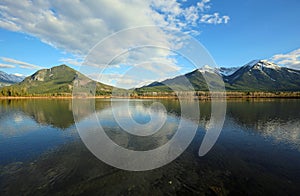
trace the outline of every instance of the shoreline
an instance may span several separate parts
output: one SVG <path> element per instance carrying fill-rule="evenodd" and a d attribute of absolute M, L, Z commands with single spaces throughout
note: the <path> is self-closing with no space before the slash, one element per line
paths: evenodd
<path fill-rule="evenodd" d="M 271 98 L 278 99 L 276 98 L 285 99 L 300 99 L 300 91 L 290 92 L 258 92 L 260 91 L 252 92 L 236 92 L 232 91 L 218 92 L 199 91 L 193 92 L 186 92 L 178 92 L 177 94 L 173 93 L 161 92 L 144 93 L 136 94 L 138 93 L 132 94 L 122 94 L 106 95 L 92 96 L 78 95 L 72 96 L 72 94 L 68 94 L 57 96 L 46 95 L 22 96 L 0 96 L 0 100 L 3 99 L 112 99 L 110 98 L 119 99 L 180 99 L 197 99 L 201 100 L 222 99 L 267 99 Z"/>
<path fill-rule="evenodd" d="M 11 97 L 8 96 L 4 97 L 0 97 L 0 101 L 2 99 L 71 99 L 75 98 L 84 99 L 108 99 L 113 97 L 107 96 L 102 96 L 86 97 L 80 97 L 64 96 L 27 96 L 29 97 L 24 96 L 16 97 Z"/>
<path fill-rule="evenodd" d="M 111 98 L 118 99 L 178 99 L 178 97 L 166 96 L 145 96 L 123 97 L 117 96 L 119 97 L 105 96 L 101 96 L 81 97 L 77 97 L 63 96 L 59 97 L 53 96 L 38 96 L 26 97 L 22 96 L 18 97 L 11 97 L 8 96 L 4 97 L 0 97 L 0 100 L 19 99 L 113 99 Z M 213 96 L 214 99 L 219 99 L 234 100 L 238 99 L 242 100 L 247 99 L 300 99 L 300 96 L 224 96 Z M 211 100 L 212 97 L 208 96 L 202 97 L 204 96 L 198 97 L 199 100 Z M 197 96 L 193 97 L 183 97 L 183 99 L 195 99 Z"/>

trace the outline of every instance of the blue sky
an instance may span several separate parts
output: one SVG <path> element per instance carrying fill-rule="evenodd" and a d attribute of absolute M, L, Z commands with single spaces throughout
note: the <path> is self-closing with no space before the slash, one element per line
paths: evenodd
<path fill-rule="evenodd" d="M 155 25 L 171 27 L 195 37 L 206 47 L 218 65 L 227 67 L 240 66 L 254 59 L 267 59 L 283 66 L 300 69 L 300 2 L 296 0 L 245 0 L 241 1 L 231 0 L 204 0 L 194 1 L 170 0 L 166 1 L 158 0 L 141 1 L 137 0 L 109 1 L 105 0 L 80 2 L 76 1 L 22 1 L 22 4 L 13 1 L 3 0 L 0 4 L 0 70 L 9 73 L 16 73 L 24 75 L 29 75 L 41 68 L 46 68 L 65 63 L 78 70 L 83 69 L 78 66 L 94 46 L 104 38 L 123 29 L 147 25 Z M 184 61 L 169 59 L 170 53 L 156 50 L 146 53 L 150 56 L 155 54 L 161 65 L 156 65 L 149 63 L 144 65 L 155 67 L 159 70 L 164 70 L 164 74 L 159 77 L 165 78 L 176 75 L 177 71 L 185 72 L 190 70 Z M 105 74 L 102 78 L 103 82 L 114 84 L 116 79 L 121 77 L 131 67 L 125 64 L 129 62 L 135 63 L 149 56 L 134 57 L 135 61 L 130 61 L 128 58 L 132 58 L 132 54 L 122 57 L 127 59 L 109 69 L 105 70 Z M 123 79 L 127 86 L 137 85 L 132 76 L 137 73 L 133 71 L 131 76 Z M 112 52 L 118 51 L 118 48 L 110 47 L 98 59 L 103 59 Z M 163 35 L 154 35 L 160 40 L 171 35 L 162 33 Z M 174 72 L 167 74 L 166 63 Z M 137 38 L 142 43 L 148 43 L 142 36 Z M 119 44 L 115 42 L 109 46 Z M 92 77 L 92 73 L 85 72 Z M 153 80 L 160 79 L 154 76 Z M 124 73 L 118 73 L 119 69 Z M 124 40 L 130 39 L 126 36 Z M 155 75 L 155 70 L 151 69 Z M 138 81 L 142 83 L 147 81 Z M 179 70 L 175 66 L 179 66 Z"/>
<path fill-rule="evenodd" d="M 241 65 L 252 59 L 266 59 L 271 57 L 276 54 L 285 54 L 300 48 L 300 11 L 299 13 L 300 2 L 296 0 L 246 0 L 240 1 L 230 0 L 222 1 L 213 1 L 212 11 L 213 10 L 230 15 L 230 20 L 229 24 L 216 26 L 206 25 L 199 39 L 207 48 L 212 53 L 218 64 L 226 66 L 234 66 Z"/>

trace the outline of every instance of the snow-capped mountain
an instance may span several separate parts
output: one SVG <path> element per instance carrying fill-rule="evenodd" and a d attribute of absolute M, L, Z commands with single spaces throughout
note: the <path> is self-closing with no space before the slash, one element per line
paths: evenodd
<path fill-rule="evenodd" d="M 221 76 L 228 76 L 232 74 L 240 68 L 241 67 L 216 67 L 216 68 L 208 66 L 209 65 L 205 65 L 204 67 L 198 69 L 198 71 L 204 73 L 202 72 L 207 72 L 216 73 L 220 75 Z"/>
<path fill-rule="evenodd" d="M 231 75 L 239 69 L 241 67 L 222 67 L 218 68 L 218 70 L 219 74 L 223 76 L 227 76 Z"/>
<path fill-rule="evenodd" d="M 25 78 L 23 77 L 12 74 L 8 74 L 2 71 L 0 71 L 0 86 L 8 85 L 20 82 Z"/>
<path fill-rule="evenodd" d="M 266 60 L 254 60 L 252 61 L 242 67 L 245 67 L 251 69 L 251 68 L 260 69 L 262 70 L 264 68 L 276 69 L 280 69 L 282 68 L 274 63 L 270 62 Z"/>
<path fill-rule="evenodd" d="M 208 65 L 206 65 L 202 67 L 197 70 L 198 72 L 203 73 L 208 72 L 209 73 L 213 73 L 220 74 L 218 68 L 212 67 Z"/>
<path fill-rule="evenodd" d="M 182 84 L 183 78 L 187 78 L 191 83 L 194 87 L 195 90 L 207 90 L 206 80 L 203 78 L 203 74 L 206 74 L 206 76 L 212 78 L 216 77 L 216 74 L 222 77 L 225 84 L 226 89 L 230 91 L 300 91 L 300 71 L 291 69 L 284 67 L 279 66 L 271 62 L 264 60 L 254 60 L 241 67 L 225 68 L 214 68 L 209 66 L 205 66 L 190 73 L 160 82 L 155 82 L 149 85 L 144 86 L 137 89 L 142 92 L 151 91 L 162 91 L 171 90 L 169 87 L 173 85 L 177 87 L 183 86 L 182 89 L 184 89 L 184 85 Z"/>
<path fill-rule="evenodd" d="M 254 60 L 243 66 L 236 71 L 232 74 L 224 77 L 224 82 L 228 83 L 228 88 L 232 90 L 263 90 L 268 91 L 268 90 L 272 91 L 276 90 L 285 91 L 291 91 L 300 90 L 300 71 L 291 69 L 284 67 L 279 66 L 274 63 L 263 60 Z"/>

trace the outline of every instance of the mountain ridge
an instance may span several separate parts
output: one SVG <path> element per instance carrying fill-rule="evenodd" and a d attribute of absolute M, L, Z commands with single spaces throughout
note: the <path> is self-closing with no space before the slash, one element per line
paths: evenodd
<path fill-rule="evenodd" d="M 132 89 L 135 94 L 143 95 L 152 92 L 160 92 L 171 93 L 175 91 L 208 91 L 207 79 L 210 84 L 210 88 L 218 87 L 222 87 L 222 82 L 224 82 L 226 91 L 237 91 L 241 92 L 246 91 L 250 92 L 259 91 L 265 92 L 288 91 L 300 91 L 300 71 L 280 66 L 265 60 L 254 60 L 240 67 L 227 68 L 213 68 L 206 66 L 200 69 L 197 69 L 191 72 L 161 81 L 157 81 L 141 87 Z M 81 73 L 63 64 L 47 69 L 42 69 L 27 77 L 19 83 L 0 88 L 0 96 L 72 96 L 74 84 L 76 88 L 75 95 L 84 96 L 102 96 L 111 95 L 113 88 L 120 89 L 115 87 L 94 81 Z M 119 96 L 129 96 L 128 92 L 122 88 Z M 221 76 L 223 81 L 219 81 Z"/>
<path fill-rule="evenodd" d="M 255 60 L 243 66 L 231 75 L 224 77 L 224 82 L 226 82 L 226 88 L 229 90 L 237 90 L 242 91 L 240 90 L 257 91 L 300 91 L 300 71 L 284 67 L 279 66 L 274 63 L 269 62 L 265 60 Z"/>
<path fill-rule="evenodd" d="M 204 67 L 174 78 L 165 80 L 160 82 L 154 82 L 150 84 L 136 89 L 137 93 L 153 92 L 157 91 L 160 92 L 166 89 L 170 90 L 174 84 L 178 89 L 179 87 L 181 78 L 184 77 L 188 79 L 193 86 L 196 91 L 208 91 L 208 87 L 205 80 L 203 76 L 205 74 L 206 77 L 211 78 L 210 81 L 212 81 L 215 74 L 222 78 L 225 85 L 225 89 L 228 91 L 300 91 L 300 71 L 284 67 L 280 67 L 274 63 L 269 62 L 265 60 L 254 60 L 238 68 L 228 68 L 232 70 L 235 69 L 231 74 L 224 74 L 224 69 L 220 71 L 223 68 L 212 68 L 208 66 Z"/>
<path fill-rule="evenodd" d="M 2 86 L 6 86 L 14 84 L 22 81 L 25 77 L 14 75 L 16 74 L 8 74 L 3 71 L 0 71 L 0 87 Z"/>
<path fill-rule="evenodd" d="M 52 67 L 53 68 L 39 70 L 33 74 L 25 78 L 22 82 L 0 89 L 0 95 L 5 96 L 46 96 L 72 96 L 73 87 L 76 83 L 76 89 L 80 90 L 84 96 L 99 95 L 106 95 L 111 93 L 113 87 L 93 80 L 73 69 L 64 64 L 61 65 Z M 90 89 L 95 89 L 93 93 Z"/>

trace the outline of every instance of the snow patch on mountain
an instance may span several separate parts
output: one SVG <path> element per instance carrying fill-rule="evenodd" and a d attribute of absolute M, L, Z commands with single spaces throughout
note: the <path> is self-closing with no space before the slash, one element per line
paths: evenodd
<path fill-rule="evenodd" d="M 229 68 L 225 67 L 222 67 L 218 68 L 219 73 L 224 76 L 229 76 L 236 72 L 240 67 L 227 67 Z"/>
<path fill-rule="evenodd" d="M 231 75 L 239 69 L 239 67 L 212 67 L 208 65 L 206 65 L 201 68 L 197 70 L 202 73 L 208 72 L 209 73 L 213 73 L 217 74 L 221 76 L 227 76 Z"/>
<path fill-rule="evenodd" d="M 0 71 L 0 82 L 7 83 L 16 83 L 21 82 L 24 78 L 25 77 L 21 77 L 13 74 L 8 74 L 2 71 Z"/>
<path fill-rule="evenodd" d="M 217 69 L 217 68 L 212 67 L 208 65 L 204 65 L 203 67 L 198 69 L 199 72 L 204 73 L 206 72 L 211 73 L 219 74 L 218 70 Z"/>
<path fill-rule="evenodd" d="M 278 70 L 282 68 L 278 65 L 274 63 L 270 62 L 266 60 L 261 60 L 260 63 L 261 63 L 263 67 L 273 69 L 277 69 Z"/>
<path fill-rule="evenodd" d="M 254 60 L 250 62 L 243 66 L 244 67 L 246 67 L 252 69 L 252 68 L 255 69 L 264 70 L 262 69 L 267 68 L 272 69 L 279 70 L 282 68 L 274 63 L 270 62 L 266 60 Z"/>
<path fill-rule="evenodd" d="M 244 67 L 252 68 L 253 67 L 261 60 L 254 60 L 250 62 L 243 66 Z"/>
<path fill-rule="evenodd" d="M 289 73 L 299 74 L 299 73 L 293 70 L 289 69 L 288 70 Z"/>

